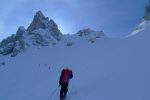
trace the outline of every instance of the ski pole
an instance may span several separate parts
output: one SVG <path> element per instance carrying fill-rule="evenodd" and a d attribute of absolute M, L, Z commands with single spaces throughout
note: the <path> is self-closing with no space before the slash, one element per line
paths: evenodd
<path fill-rule="evenodd" d="M 48 100 L 50 100 L 57 90 L 60 86 L 60 84 L 52 93 L 49 97 Z"/>

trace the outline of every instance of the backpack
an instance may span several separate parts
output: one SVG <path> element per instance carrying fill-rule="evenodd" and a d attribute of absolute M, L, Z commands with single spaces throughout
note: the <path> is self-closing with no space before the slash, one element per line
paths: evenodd
<path fill-rule="evenodd" d="M 67 82 L 69 81 L 71 75 L 71 71 L 69 70 L 64 70 L 64 72 L 62 78 L 62 82 L 66 83 Z"/>

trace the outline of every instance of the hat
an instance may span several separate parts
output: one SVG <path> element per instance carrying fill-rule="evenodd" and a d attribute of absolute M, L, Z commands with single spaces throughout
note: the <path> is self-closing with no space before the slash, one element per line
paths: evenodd
<path fill-rule="evenodd" d="M 69 69 L 68 65 L 67 67 L 66 65 L 66 69 Z"/>

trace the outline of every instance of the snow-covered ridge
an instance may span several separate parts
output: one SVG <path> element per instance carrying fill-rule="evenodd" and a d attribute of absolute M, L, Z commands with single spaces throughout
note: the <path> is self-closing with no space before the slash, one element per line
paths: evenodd
<path fill-rule="evenodd" d="M 97 31 L 91 30 L 89 27 L 88 29 L 84 29 L 79 31 L 79 32 L 76 33 L 77 35 L 84 38 L 89 41 L 93 43 L 97 38 L 100 38 L 104 36 L 104 35 L 103 31 Z"/>
<path fill-rule="evenodd" d="M 145 14 L 142 20 L 139 25 L 138 24 L 135 28 L 127 37 L 129 37 L 141 32 L 142 31 L 144 31 L 150 24 L 150 0 L 149 1 L 146 6 L 145 9 Z"/>
<path fill-rule="evenodd" d="M 150 24 L 150 21 L 148 20 L 143 20 L 138 26 L 137 25 L 135 29 L 134 29 L 132 33 L 127 36 L 128 37 L 132 36 L 146 29 L 146 26 L 147 28 Z"/>
<path fill-rule="evenodd" d="M 96 39 L 104 36 L 104 33 L 101 31 L 95 31 L 88 28 L 89 29 L 85 29 L 81 30 L 75 34 L 67 36 L 67 37 L 61 33 L 57 25 L 52 19 L 50 21 L 48 17 L 45 17 L 41 11 L 38 11 L 35 15 L 32 22 L 31 23 L 27 29 L 27 30 L 22 26 L 18 28 L 18 31 L 13 35 L 5 39 L 0 42 L 0 55 L 9 55 L 9 53 L 12 57 L 17 55 L 17 54 L 25 49 L 30 46 L 44 46 L 55 45 L 59 42 L 64 42 L 61 44 L 65 44 L 67 46 L 72 46 L 72 41 L 74 37 L 75 36 L 81 39 L 83 38 L 89 42 L 93 43 Z"/>

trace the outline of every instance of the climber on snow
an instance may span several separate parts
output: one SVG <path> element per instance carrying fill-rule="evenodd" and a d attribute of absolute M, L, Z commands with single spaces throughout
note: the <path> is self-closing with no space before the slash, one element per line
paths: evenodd
<path fill-rule="evenodd" d="M 64 100 L 62 99 L 66 98 L 67 92 L 68 92 L 68 88 L 69 80 L 74 77 L 73 76 L 72 70 L 70 70 L 67 66 L 66 68 L 62 70 L 59 81 L 59 85 L 61 86 L 60 93 L 60 100 Z"/>

